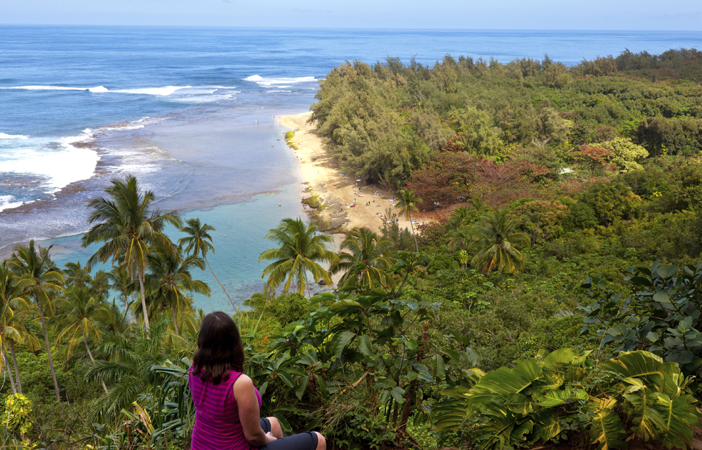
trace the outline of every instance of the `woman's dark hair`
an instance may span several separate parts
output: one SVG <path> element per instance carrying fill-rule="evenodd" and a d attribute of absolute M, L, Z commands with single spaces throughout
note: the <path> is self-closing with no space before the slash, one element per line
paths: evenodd
<path fill-rule="evenodd" d="M 212 383 L 216 385 L 227 379 L 231 370 L 242 372 L 245 359 L 243 347 L 238 328 L 230 316 L 223 312 L 219 311 L 206 315 L 202 322 L 197 342 L 198 348 L 193 357 L 193 374 L 200 377 L 202 381 Z"/>

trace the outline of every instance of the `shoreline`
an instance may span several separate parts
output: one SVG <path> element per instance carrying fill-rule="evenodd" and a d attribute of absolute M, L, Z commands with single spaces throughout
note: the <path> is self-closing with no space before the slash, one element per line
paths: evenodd
<path fill-rule="evenodd" d="M 399 213 L 395 208 L 395 194 L 388 189 L 362 181 L 353 174 L 344 174 L 336 159 L 328 155 L 322 139 L 317 133 L 315 123 L 308 123 L 311 112 L 276 117 L 277 122 L 295 133 L 291 141 L 299 148 L 287 147 L 296 155 L 303 183 L 307 188 L 301 194 L 303 204 L 318 206 L 305 208 L 311 219 L 319 223 L 320 231 L 333 235 L 339 244 L 350 230 L 357 227 L 365 227 L 379 234 L 384 223 L 381 217 L 389 206 Z M 399 228 L 410 229 L 410 222 L 399 216 Z"/>

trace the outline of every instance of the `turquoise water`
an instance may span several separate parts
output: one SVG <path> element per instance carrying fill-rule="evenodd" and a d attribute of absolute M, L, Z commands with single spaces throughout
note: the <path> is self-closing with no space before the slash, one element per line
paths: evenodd
<path fill-rule="evenodd" d="M 279 192 L 258 195 L 247 201 L 229 205 L 221 205 L 205 211 L 193 211 L 183 214 L 184 220 L 194 217 L 200 218 L 201 222 L 215 227 L 217 231 L 211 232 L 215 253 L 208 255 L 208 259 L 216 275 L 237 305 L 249 298 L 252 293 L 263 291 L 262 271 L 269 262 L 258 262 L 258 256 L 264 251 L 273 247 L 271 242 L 263 238 L 269 227 L 273 227 L 286 217 L 305 217 L 299 199 L 303 186 L 297 183 L 283 186 Z M 52 251 L 53 259 L 60 267 L 66 263 L 79 261 L 84 264 L 99 246 L 93 245 L 87 248 L 83 248 L 78 237 L 72 236 L 41 241 L 41 245 L 53 245 Z M 216 310 L 232 311 L 231 304 L 212 275 L 208 268 L 201 273 L 197 268 L 192 274 L 194 278 L 206 282 L 212 290 L 212 296 L 194 295 L 194 305 L 207 313 Z M 185 236 L 172 229 L 167 234 L 175 241 Z M 109 270 L 109 265 L 98 265 L 94 270 Z"/>

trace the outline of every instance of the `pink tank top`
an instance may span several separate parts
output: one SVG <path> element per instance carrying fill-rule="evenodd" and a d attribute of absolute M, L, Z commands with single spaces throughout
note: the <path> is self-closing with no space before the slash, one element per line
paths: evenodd
<path fill-rule="evenodd" d="M 215 386 L 211 383 L 203 382 L 200 377 L 192 374 L 192 367 L 189 373 L 189 383 L 192 396 L 196 409 L 196 419 L 193 430 L 191 445 L 191 450 L 209 450 L 213 449 L 230 450 L 251 450 L 257 448 L 250 445 L 245 438 L 239 417 L 237 404 L 233 394 L 233 383 L 243 374 L 232 370 L 228 379 Z M 259 391 L 255 389 L 259 404 L 261 408 L 261 397 Z"/>

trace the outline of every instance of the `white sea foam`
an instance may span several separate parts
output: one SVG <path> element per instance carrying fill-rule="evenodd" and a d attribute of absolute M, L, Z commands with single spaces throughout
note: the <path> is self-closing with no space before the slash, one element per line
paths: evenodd
<path fill-rule="evenodd" d="M 10 195 L 0 195 L 0 211 L 1 211 L 18 207 L 25 203 L 20 201 L 15 201 L 14 197 Z"/>
<path fill-rule="evenodd" d="M 109 92 L 109 90 L 103 86 L 97 86 L 99 87 L 89 88 L 88 90 L 89 92 L 96 93 L 104 93 Z"/>
<path fill-rule="evenodd" d="M 33 138 L 23 141 L 21 145 L 13 145 L 10 152 L 3 152 L 0 162 L 0 173 L 6 173 L 40 178 L 45 180 L 43 186 L 49 193 L 53 193 L 74 182 L 88 179 L 93 176 L 99 156 L 95 151 L 89 148 L 74 147 L 72 144 L 90 139 L 91 129 L 78 136 L 70 136 L 58 139 Z"/>
<path fill-rule="evenodd" d="M 313 76 L 307 77 L 285 78 L 265 78 L 258 75 L 251 75 L 243 80 L 253 82 L 263 87 L 284 88 L 289 88 L 296 84 L 305 83 L 316 83 L 317 79 Z"/>
<path fill-rule="evenodd" d="M 152 88 L 147 88 L 125 89 L 115 90 L 110 92 L 147 95 L 166 96 L 170 95 L 179 90 L 184 89 L 190 88 L 192 86 L 164 86 L 166 87 Z"/>
<path fill-rule="evenodd" d="M 178 95 L 206 95 L 213 94 L 218 88 L 206 87 L 190 87 L 188 88 L 184 88 L 179 90 Z"/>
<path fill-rule="evenodd" d="M 24 140 L 28 139 L 28 136 L 20 135 L 11 135 L 3 133 L 0 133 L 0 139 L 17 139 Z"/>

